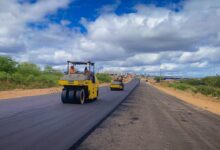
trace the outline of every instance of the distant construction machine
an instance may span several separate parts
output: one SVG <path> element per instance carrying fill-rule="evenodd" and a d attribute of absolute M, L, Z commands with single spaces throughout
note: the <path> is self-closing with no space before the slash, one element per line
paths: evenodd
<path fill-rule="evenodd" d="M 112 81 L 110 85 L 110 89 L 113 91 L 114 90 L 124 90 L 124 88 L 123 77 L 121 76 L 122 77 L 118 77 Z"/>
<path fill-rule="evenodd" d="M 67 61 L 67 73 L 59 80 L 59 84 L 65 87 L 62 89 L 61 99 L 63 103 L 78 103 L 82 104 L 87 100 L 94 100 L 98 98 L 99 92 L 99 87 L 98 82 L 95 75 L 95 64 L 92 62 L 81 62 Z M 81 69 L 81 71 L 74 69 L 78 67 Z M 84 71 L 82 71 L 83 67 L 84 67 Z"/>

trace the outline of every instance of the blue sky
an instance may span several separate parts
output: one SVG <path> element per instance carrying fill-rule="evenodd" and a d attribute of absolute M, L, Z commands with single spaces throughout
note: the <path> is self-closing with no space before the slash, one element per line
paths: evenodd
<path fill-rule="evenodd" d="M 101 12 L 103 8 L 107 6 L 112 7 L 114 8 L 113 12 L 118 15 L 122 15 L 128 13 L 135 13 L 134 7 L 139 4 L 152 5 L 156 6 L 157 7 L 164 7 L 169 9 L 173 11 L 180 11 L 183 0 L 162 0 L 164 1 L 158 0 L 106 0 L 102 0 L 104 1 L 96 0 L 74 0 L 76 1 L 71 1 L 67 8 L 63 8 L 59 9 L 55 13 L 46 15 L 45 18 L 49 19 L 49 23 L 55 23 L 59 24 L 62 20 L 66 20 L 70 21 L 70 24 L 66 27 L 73 28 L 80 28 L 81 33 L 82 32 L 86 32 L 86 29 L 82 26 L 80 22 L 81 18 L 85 18 L 88 20 L 93 21 L 103 12 Z M 30 27 L 42 29 L 48 27 L 48 23 L 42 22 L 32 22 L 28 24 Z M 27 2 L 30 3 L 35 3 L 38 1 L 36 0 L 22 0 L 21 3 Z"/>
<path fill-rule="evenodd" d="M 0 55 L 10 56 L 20 62 L 27 61 L 35 63 L 42 67 L 46 65 L 52 65 L 54 68 L 62 70 L 66 68 L 65 65 L 66 60 L 90 60 L 96 62 L 98 70 L 103 71 L 133 72 L 137 73 L 158 74 L 161 69 L 164 75 L 193 76 L 204 76 L 220 74 L 220 61 L 219 57 L 220 53 L 220 0 L 214 0 L 144 0 L 77 0 L 8 0 L 6 1 L 0 1 Z"/>

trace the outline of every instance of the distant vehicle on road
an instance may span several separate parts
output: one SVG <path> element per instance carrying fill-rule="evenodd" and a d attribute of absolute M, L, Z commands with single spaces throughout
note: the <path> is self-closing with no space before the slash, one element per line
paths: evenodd
<path fill-rule="evenodd" d="M 111 82 L 110 87 L 111 90 L 124 90 L 124 88 L 123 77 L 122 77 L 115 79 Z"/>
<path fill-rule="evenodd" d="M 61 96 L 61 101 L 64 103 L 72 103 L 76 102 L 82 104 L 86 101 L 84 100 L 94 100 L 98 98 L 99 92 L 98 82 L 96 78 L 94 68 L 95 64 L 92 62 L 81 62 L 67 61 L 67 74 L 65 75 L 59 80 L 59 84 L 64 86 Z M 84 71 L 82 71 L 83 67 L 84 69 Z M 78 71 L 77 69 L 78 67 Z"/>

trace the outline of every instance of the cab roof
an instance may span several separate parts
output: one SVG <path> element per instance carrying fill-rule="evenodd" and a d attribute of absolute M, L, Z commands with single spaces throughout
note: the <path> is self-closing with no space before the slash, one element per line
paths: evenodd
<path fill-rule="evenodd" d="M 88 61 L 87 62 L 79 61 L 67 61 L 67 63 L 70 63 L 76 65 L 88 65 L 86 64 L 94 65 L 96 63 Z"/>

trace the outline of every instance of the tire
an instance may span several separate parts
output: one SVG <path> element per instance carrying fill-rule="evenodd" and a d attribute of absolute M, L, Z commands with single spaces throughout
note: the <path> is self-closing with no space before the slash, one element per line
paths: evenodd
<path fill-rule="evenodd" d="M 76 91 L 72 90 L 69 90 L 68 95 L 68 102 L 70 103 L 74 103 L 75 99 L 74 98 L 74 92 Z"/>
<path fill-rule="evenodd" d="M 76 99 L 80 104 L 84 104 L 86 98 L 85 91 L 84 89 L 80 89 L 82 90 L 76 91 Z"/>
<path fill-rule="evenodd" d="M 99 89 L 97 89 L 97 95 L 96 99 L 98 99 L 99 93 Z"/>
<path fill-rule="evenodd" d="M 61 94 L 61 99 L 62 103 L 68 103 L 69 102 L 68 99 L 68 90 L 67 89 L 63 89 L 62 93 Z"/>

